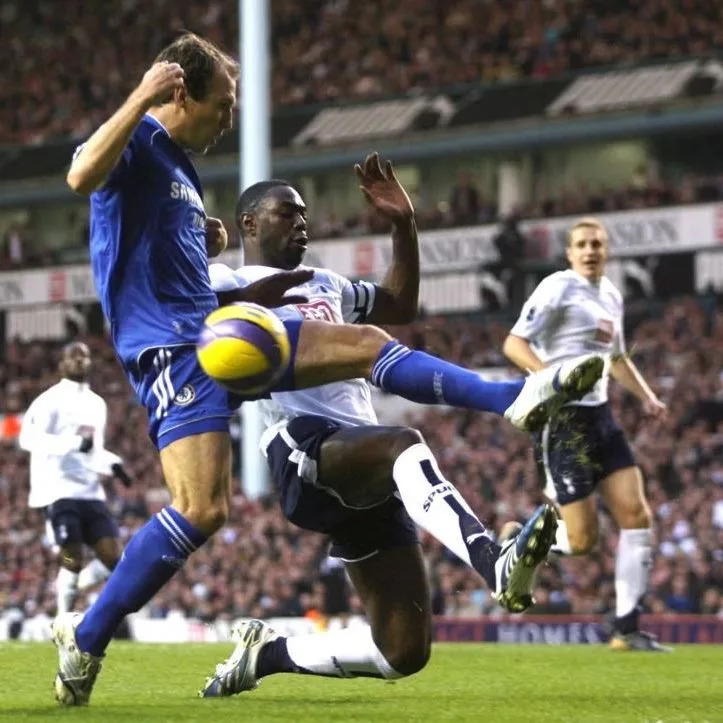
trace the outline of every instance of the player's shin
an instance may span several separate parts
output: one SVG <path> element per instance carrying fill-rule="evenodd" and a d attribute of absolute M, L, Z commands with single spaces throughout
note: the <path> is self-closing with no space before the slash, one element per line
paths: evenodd
<path fill-rule="evenodd" d="M 259 654 L 256 670 L 257 679 L 273 673 L 290 672 L 341 678 L 368 677 L 391 679 L 402 677 L 400 673 L 393 669 L 375 644 L 369 626 L 361 626 L 334 631 L 293 636 L 286 638 L 280 637 L 266 644 Z"/>
<path fill-rule="evenodd" d="M 103 654 L 116 629 L 125 616 L 139 609 L 155 595 L 183 565 L 190 554 L 208 539 L 172 507 L 165 507 L 134 535 L 94 605 L 88 611 L 76 630 L 76 639 L 79 649 L 98 657 Z"/>
<path fill-rule="evenodd" d="M 616 630 L 621 633 L 630 633 L 637 629 L 638 607 L 641 599 L 647 591 L 652 561 L 652 529 L 621 529 L 619 538 L 615 568 L 616 616 Z"/>
<path fill-rule="evenodd" d="M 57 608 L 57 613 L 60 614 L 72 611 L 78 596 L 78 583 L 79 573 L 60 566 L 56 580 Z"/>
<path fill-rule="evenodd" d="M 518 396 L 524 384 L 523 380 L 507 382 L 486 381 L 476 373 L 423 352 L 413 350 L 395 341 L 390 341 L 382 349 L 372 369 L 370 379 L 371 383 L 389 392 L 416 402 L 426 404 L 445 404 L 456 407 L 503 414 Z"/>
<path fill-rule="evenodd" d="M 484 578 L 491 590 L 495 590 L 495 578 L 494 567 L 500 549 L 454 485 L 443 476 L 431 451 L 425 444 L 418 443 L 408 448 L 396 459 L 393 468 L 393 477 L 400 498 L 413 521 L 432 535 L 462 560 L 471 566 Z"/>

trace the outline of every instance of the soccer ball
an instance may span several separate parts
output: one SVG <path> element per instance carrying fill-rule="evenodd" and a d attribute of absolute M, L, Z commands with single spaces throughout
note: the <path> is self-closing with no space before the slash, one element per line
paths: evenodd
<path fill-rule="evenodd" d="M 237 302 L 212 311 L 206 318 L 197 343 L 197 355 L 200 365 L 208 376 L 231 392 L 241 395 L 257 395 L 265 392 L 279 380 L 288 366 L 290 359 L 290 344 L 284 324 L 269 310 L 255 303 Z"/>

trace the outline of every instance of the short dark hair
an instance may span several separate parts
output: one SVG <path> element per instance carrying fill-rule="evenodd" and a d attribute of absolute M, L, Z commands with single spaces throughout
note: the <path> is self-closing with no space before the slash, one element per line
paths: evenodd
<path fill-rule="evenodd" d="M 237 202 L 235 220 L 238 228 L 242 231 L 240 219 L 243 214 L 253 213 L 261 202 L 273 188 L 280 187 L 289 187 L 294 188 L 291 183 L 283 179 L 270 179 L 272 180 L 261 181 L 251 185 L 242 192 Z"/>
<path fill-rule="evenodd" d="M 176 62 L 183 68 L 185 75 L 185 85 L 190 96 L 197 101 L 201 101 L 206 97 L 216 69 L 224 70 L 235 80 L 239 75 L 239 67 L 236 61 L 212 43 L 191 32 L 184 32 L 161 51 L 156 58 L 154 62 Z"/>

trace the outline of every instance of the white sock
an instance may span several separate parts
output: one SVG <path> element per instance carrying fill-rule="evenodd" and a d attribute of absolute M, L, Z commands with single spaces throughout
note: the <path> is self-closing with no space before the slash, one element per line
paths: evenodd
<path fill-rule="evenodd" d="M 417 525 L 427 531 L 467 564 L 472 565 L 465 536 L 473 538 L 482 534 L 492 539 L 482 524 L 452 483 L 445 479 L 430 449 L 424 444 L 418 443 L 405 450 L 396 460 L 393 467 L 393 477 L 401 500 L 410 516 Z M 461 526 L 462 521 L 468 523 L 469 528 L 464 531 Z"/>
<path fill-rule="evenodd" d="M 58 573 L 56 581 L 57 609 L 58 614 L 71 612 L 76 601 L 78 593 L 78 573 L 74 572 L 63 567 L 60 567 Z"/>
<path fill-rule="evenodd" d="M 561 555 L 572 555 L 572 551 L 568 535 L 566 524 L 562 519 L 558 519 L 558 525 L 554 544 L 551 548 L 551 552 Z"/>
<path fill-rule="evenodd" d="M 103 581 L 109 577 L 111 571 L 97 558 L 92 560 L 79 572 L 77 584 L 78 590 L 83 590 L 87 588 L 92 587 Z"/>
<path fill-rule="evenodd" d="M 636 607 L 640 599 L 647 590 L 652 560 L 652 529 L 620 529 L 615 569 L 616 617 L 620 618 L 632 612 Z"/>
<path fill-rule="evenodd" d="M 334 631 L 288 637 L 286 641 L 288 655 L 295 664 L 307 671 L 320 675 L 347 678 L 362 676 L 390 679 L 404 677 L 391 667 L 373 641 L 370 627 L 366 625 Z"/>

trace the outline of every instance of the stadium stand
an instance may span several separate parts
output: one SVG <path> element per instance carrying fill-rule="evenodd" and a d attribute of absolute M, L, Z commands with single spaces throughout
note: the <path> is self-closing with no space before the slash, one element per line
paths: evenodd
<path fill-rule="evenodd" d="M 420 92 L 436 87 L 473 83 L 499 83 L 525 77 L 546 78 L 588 67 L 621 65 L 650 60 L 707 55 L 723 49 L 723 7 L 715 0 L 690 0 L 682 5 L 643 0 L 632 5 L 621 0 L 505 2 L 386 0 L 362 3 L 340 0 L 309 3 L 298 0 L 277 0 L 272 6 L 274 65 L 272 83 L 274 104 L 279 106 Z M 188 24 L 181 18 L 194 18 L 193 29 L 233 52 L 237 34 L 236 4 L 212 0 L 190 0 L 181 7 L 170 0 L 142 4 L 141 0 L 124 0 L 110 6 L 67 0 L 62 3 L 3 3 L 1 12 L 0 63 L 11 72 L 0 93 L 0 144 L 35 144 L 65 137 L 82 138 L 103 121 L 144 72 L 147 62 L 170 36 Z M 115 42 L 98 44 L 97 38 L 113 38 Z"/>
<path fill-rule="evenodd" d="M 723 311 L 710 299 L 688 297 L 670 303 L 658 312 L 631 309 L 628 339 L 637 362 L 670 404 L 670 419 L 664 426 L 652 427 L 641 418 L 637 405 L 614 386 L 613 403 L 632 441 L 646 477 L 649 498 L 655 511 L 658 539 L 651 594 L 647 602 L 649 611 L 723 614 L 723 406 L 719 360 L 723 357 Z M 297 529 L 283 519 L 272 497 L 252 502 L 238 492 L 234 497 L 231 521 L 148 606 L 144 613 L 157 619 L 181 614 L 204 621 L 230 620 L 240 616 L 318 616 L 330 612 L 359 612 L 359 601 L 349 591 L 338 568 L 327 563 L 325 538 Z M 27 509 L 27 457 L 15 447 L 18 416 L 34 396 L 53 382 L 58 347 L 48 343 L 8 343 L 0 368 L 0 399 L 3 436 L 0 440 L 0 617 L 13 622 L 53 615 L 55 563 L 44 538 L 44 523 L 37 511 Z M 436 408 L 411 421 L 424 433 L 446 472 L 482 516 L 499 527 L 506 519 L 526 517 L 539 499 L 540 492 L 528 438 L 493 416 L 464 414 Z M 110 487 L 110 505 L 120 519 L 123 540 L 167 501 L 155 455 L 145 433 L 144 412 L 134 401 L 106 339 L 88 337 L 95 360 L 92 385 L 109 401 L 108 447 L 127 459 L 137 481 L 132 488 Z M 537 613 L 608 613 L 613 601 L 615 531 L 603 514 L 602 539 L 592 556 L 556 562 L 542 571 L 539 581 Z M 501 324 L 480 324 L 480 319 L 431 317 L 412 326 L 392 330 L 407 343 L 474 367 L 501 365 L 499 349 L 507 327 Z M 423 540 L 432 575 L 435 613 L 453 617 L 474 617 L 497 609 L 481 582 L 434 541 Z"/>

